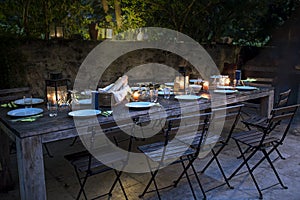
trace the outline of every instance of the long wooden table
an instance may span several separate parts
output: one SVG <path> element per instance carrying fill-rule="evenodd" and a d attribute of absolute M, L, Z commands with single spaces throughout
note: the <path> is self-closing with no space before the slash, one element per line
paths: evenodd
<path fill-rule="evenodd" d="M 46 190 L 44 168 L 43 148 L 42 147 L 43 143 L 52 142 L 71 138 L 77 136 L 77 133 L 73 118 L 68 116 L 67 112 L 60 112 L 56 118 L 50 118 L 46 110 L 43 117 L 39 118 L 33 122 L 12 122 L 10 117 L 5 114 L 9 111 L 8 108 L 1 108 L 0 117 L 0 127 L 4 133 L 12 139 L 16 143 L 19 180 L 21 200 L 41 200 L 46 199 Z M 261 111 L 263 115 L 268 115 L 273 107 L 274 92 L 273 88 L 260 88 L 259 90 L 240 92 L 226 96 L 226 102 L 220 100 L 219 105 L 239 103 L 247 100 L 260 99 Z M 192 111 L 195 109 L 191 103 L 187 101 L 179 106 L 178 101 L 173 99 L 167 100 L 163 99 L 159 99 L 160 103 L 164 108 L 168 116 L 181 113 L 181 109 L 189 109 Z M 140 110 L 127 113 L 125 111 L 123 118 L 143 116 L 147 114 L 148 110 Z M 200 99 L 198 102 L 198 109 L 203 110 L 211 108 L 211 103 L 209 99 Z M 104 117 L 99 114 L 98 119 L 99 123 L 104 125 L 112 123 L 114 120 L 113 116 L 111 117 Z"/>

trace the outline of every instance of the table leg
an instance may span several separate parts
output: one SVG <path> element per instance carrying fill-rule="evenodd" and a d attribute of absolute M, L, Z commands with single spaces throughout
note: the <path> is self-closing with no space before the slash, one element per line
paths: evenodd
<path fill-rule="evenodd" d="M 268 117 L 270 117 L 270 113 L 273 108 L 274 100 L 274 90 L 270 90 L 272 91 L 269 91 L 268 95 L 264 97 L 261 98 L 261 102 L 260 106 L 261 116 Z"/>
<path fill-rule="evenodd" d="M 43 151 L 42 146 L 42 142 L 40 137 L 36 136 L 36 137 L 21 138 L 16 138 L 17 156 L 19 174 L 20 190 L 21 200 L 45 200 L 46 198 L 45 176 L 44 172 Z"/>
<path fill-rule="evenodd" d="M 8 191 L 13 189 L 14 187 L 14 183 L 11 174 L 9 166 L 10 160 L 10 140 L 8 136 L 0 129 L 0 139 L 1 143 L 0 148 L 0 192 L 8 192 Z"/>

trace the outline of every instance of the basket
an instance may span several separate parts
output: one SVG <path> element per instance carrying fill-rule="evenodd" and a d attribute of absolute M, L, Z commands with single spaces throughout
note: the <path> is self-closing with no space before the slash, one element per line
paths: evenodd
<path fill-rule="evenodd" d="M 116 104 L 116 102 L 115 101 L 112 93 L 99 93 L 98 100 L 98 105 L 101 107 L 110 107 Z"/>

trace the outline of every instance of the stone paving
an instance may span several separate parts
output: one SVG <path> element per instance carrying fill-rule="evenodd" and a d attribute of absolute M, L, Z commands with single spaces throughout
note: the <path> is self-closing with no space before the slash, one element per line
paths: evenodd
<path fill-rule="evenodd" d="M 63 156 L 72 152 L 75 152 L 82 148 L 80 141 L 70 148 L 71 139 L 59 142 L 47 144 L 55 158 L 45 157 L 45 165 L 47 192 L 47 198 L 50 200 L 72 200 L 76 198 L 79 187 L 73 168 L 64 158 Z M 274 163 L 280 175 L 284 182 L 288 187 L 288 189 L 283 189 L 278 185 L 263 191 L 264 199 L 271 200 L 279 199 L 300 200 L 300 194 L 300 115 L 299 112 L 294 120 L 284 144 L 280 147 L 280 151 L 284 154 L 286 160 L 277 159 Z M 218 200 L 225 200 L 234 199 L 239 200 L 258 199 L 258 194 L 252 181 L 247 172 L 233 178 L 230 182 L 234 189 L 230 189 L 225 185 L 213 190 L 207 192 L 207 199 Z M 129 198 L 133 200 L 139 199 L 138 196 L 144 188 L 150 177 L 148 173 L 140 174 L 135 174 L 123 173 L 122 180 Z M 113 171 L 100 174 L 89 178 L 86 187 L 86 191 L 89 198 L 92 198 L 102 193 L 106 193 L 112 182 Z M 171 200 L 194 199 L 188 185 L 186 179 L 183 179 L 176 188 L 172 187 L 161 191 L 162 199 Z M 230 174 L 235 167 L 239 164 L 240 160 L 235 157 L 238 156 L 238 150 L 232 141 L 231 143 L 220 156 L 220 159 L 226 174 Z M 215 163 L 203 174 L 199 175 L 201 181 L 206 191 L 210 188 L 224 183 Z M 157 177 L 157 181 L 160 187 L 170 185 L 181 171 L 181 165 L 173 165 L 161 170 Z M 254 174 L 260 186 L 265 187 L 276 183 L 275 177 L 268 165 L 264 163 L 256 170 Z M 16 189 L 7 193 L 0 193 L 0 200 L 16 200 L 20 199 L 19 194 L 18 183 L 16 183 Z M 202 199 L 202 195 L 194 176 L 190 176 L 196 192 L 197 199 Z M 16 181 L 17 180 L 16 155 L 12 153 L 12 170 Z M 111 199 L 123 199 L 120 187 L 117 186 Z M 208 158 L 197 160 L 195 165 L 198 170 L 202 169 Z M 156 193 L 149 193 L 140 199 L 152 200 L 157 199 Z M 238 129 L 244 128 L 239 125 Z M 107 199 L 106 196 L 100 199 Z"/>

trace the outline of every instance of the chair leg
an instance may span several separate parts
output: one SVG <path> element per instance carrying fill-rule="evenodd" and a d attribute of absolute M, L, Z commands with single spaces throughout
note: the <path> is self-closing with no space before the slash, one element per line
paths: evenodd
<path fill-rule="evenodd" d="M 260 165 L 266 158 L 265 156 L 263 157 L 252 167 L 252 171 L 254 171 L 254 169 Z M 280 145 L 274 145 L 272 149 L 267 152 L 268 156 L 275 150 L 277 150 L 277 147 Z"/>
<path fill-rule="evenodd" d="M 155 173 L 151 172 L 151 179 L 149 181 L 142 194 L 139 195 L 140 198 L 143 197 L 148 190 L 152 182 L 154 181 L 154 184 L 156 188 L 157 189 L 156 181 L 155 180 L 155 176 L 157 175 L 158 171 L 157 169 L 156 171 L 153 172 Z M 160 196 L 158 190 L 157 191 L 157 193 L 160 200 Z"/>
<path fill-rule="evenodd" d="M 204 173 L 206 170 L 211 164 L 215 158 L 214 154 L 213 156 L 205 166 L 201 171 L 201 173 Z"/>
<path fill-rule="evenodd" d="M 50 152 L 46 143 L 43 144 L 43 145 L 46 151 L 47 155 L 51 158 L 53 158 L 53 156 Z"/>
<path fill-rule="evenodd" d="M 249 152 L 251 149 L 251 147 L 248 147 L 244 152 L 244 154 Z M 239 159 L 243 157 L 240 155 L 236 158 Z"/>
<path fill-rule="evenodd" d="M 286 159 L 279 151 L 277 148 L 277 146 L 280 146 L 278 145 L 277 145 L 273 143 L 272 144 L 274 148 L 275 146 L 275 150 L 281 159 L 284 160 Z"/>
<path fill-rule="evenodd" d="M 84 187 L 88 177 L 88 173 L 86 173 L 85 177 L 84 177 L 82 182 L 79 174 L 75 166 L 75 169 L 76 175 L 80 185 L 80 189 L 76 198 L 76 200 L 80 200 L 79 199 L 81 195 L 82 192 L 85 198 L 85 200 L 87 200 L 87 196 L 85 192 Z"/>
<path fill-rule="evenodd" d="M 212 152 L 215 158 L 217 164 L 220 170 L 225 181 L 227 185 L 230 189 L 234 189 L 235 188 L 231 186 L 228 180 L 222 167 L 217 157 L 217 155 L 212 148 Z"/>
<path fill-rule="evenodd" d="M 241 154 L 245 164 L 252 179 L 259 194 L 259 199 L 262 199 L 263 198 L 261 190 L 259 187 L 257 182 L 248 163 L 248 160 L 255 154 L 251 153 L 253 154 L 249 155 L 247 159 L 245 157 L 243 151 L 240 146 L 237 140 L 236 143 Z M 257 152 L 256 150 L 253 152 Z"/>
<path fill-rule="evenodd" d="M 203 199 L 205 200 L 206 198 L 205 190 L 204 189 L 201 183 L 196 170 L 195 169 L 194 165 L 192 163 L 191 167 L 193 171 L 194 175 L 195 173 L 196 179 L 197 181 L 201 191 L 203 195 Z"/>
<path fill-rule="evenodd" d="M 227 179 L 230 180 L 235 176 L 246 163 L 247 162 L 250 160 L 257 151 L 257 149 L 254 149 L 250 155 L 245 159 L 247 160 L 243 160 L 243 161 L 239 166 Z M 239 149 L 240 148 L 241 148 L 238 143 L 239 142 L 235 141 Z M 241 151 L 242 159 L 243 157 L 244 153 L 241 149 L 240 153 Z"/>
<path fill-rule="evenodd" d="M 71 144 L 69 145 L 72 146 L 76 143 L 76 142 L 78 138 L 78 136 L 76 136 L 73 140 Z"/>
<path fill-rule="evenodd" d="M 181 179 L 182 179 L 183 175 L 185 175 L 186 171 L 190 168 L 188 167 L 191 167 L 192 163 L 195 159 L 194 157 L 193 159 L 189 159 L 189 162 L 185 168 L 177 179 L 178 180 L 173 181 L 174 185 L 172 186 L 177 187 L 178 184 Z"/>
<path fill-rule="evenodd" d="M 157 195 L 159 200 L 161 199 L 159 191 L 155 178 L 154 177 L 153 181 L 156 191 Z"/>
<path fill-rule="evenodd" d="M 122 171 L 119 171 L 119 172 L 116 170 L 114 170 L 116 177 L 116 178 L 113 185 L 112 186 L 109 192 L 109 195 L 110 197 L 115 186 L 117 181 L 118 181 L 121 188 L 124 196 L 126 200 L 128 200 L 128 198 L 126 192 L 122 183 L 120 177 L 122 173 Z"/>
<path fill-rule="evenodd" d="M 177 180 L 174 181 L 174 185 L 172 186 L 177 187 L 178 183 L 179 183 L 183 176 L 184 175 L 186 175 L 188 178 L 187 170 L 191 167 L 195 176 L 196 176 L 196 179 L 201 190 L 203 195 L 203 199 L 206 199 L 206 195 L 204 190 L 200 181 L 197 173 L 193 165 L 194 160 L 195 162 L 196 157 L 191 159 L 192 158 L 188 157 L 189 158 L 189 162 L 185 167 L 183 171 L 177 179 Z"/>
<path fill-rule="evenodd" d="M 262 150 L 262 151 L 264 155 L 269 163 L 272 169 L 278 180 L 280 184 L 284 189 L 288 189 L 288 187 L 284 185 L 280 177 L 279 176 L 279 175 L 272 162 L 270 158 L 268 153 L 267 153 L 265 149 Z"/>
<path fill-rule="evenodd" d="M 186 171 L 185 175 L 186 175 L 189 185 L 193 195 L 194 199 L 197 199 L 192 185 L 187 171 Z M 183 167 L 183 169 L 185 169 L 185 165 L 183 161 L 181 161 L 181 163 Z"/>

